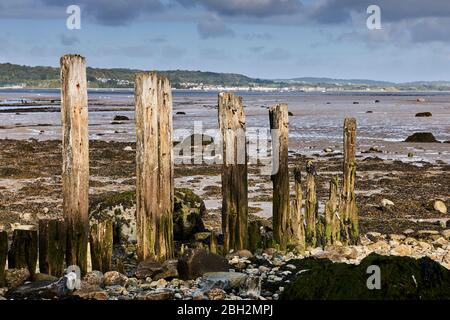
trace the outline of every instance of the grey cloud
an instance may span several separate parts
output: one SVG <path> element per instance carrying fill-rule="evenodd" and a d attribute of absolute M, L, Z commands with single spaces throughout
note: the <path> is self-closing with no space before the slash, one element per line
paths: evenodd
<path fill-rule="evenodd" d="M 190 7 L 199 5 L 204 7 L 209 10 L 222 15 L 231 16 L 249 16 L 264 17 L 280 15 L 291 15 L 297 13 L 302 9 L 302 3 L 298 0 L 176 0 L 186 7 Z"/>
<path fill-rule="evenodd" d="M 280 48 L 277 48 L 263 54 L 262 55 L 263 58 L 269 60 L 280 61 L 287 60 L 291 59 L 292 56 L 291 53 L 284 49 Z"/>
<path fill-rule="evenodd" d="M 216 16 L 212 15 L 203 20 L 198 23 L 197 28 L 200 35 L 203 39 L 211 38 L 226 37 L 233 37 L 235 34 L 233 30 L 226 26 L 222 20 Z"/>
<path fill-rule="evenodd" d="M 79 38 L 74 35 L 61 34 L 60 37 L 61 44 L 65 46 L 70 46 L 76 44 L 80 42 Z"/>

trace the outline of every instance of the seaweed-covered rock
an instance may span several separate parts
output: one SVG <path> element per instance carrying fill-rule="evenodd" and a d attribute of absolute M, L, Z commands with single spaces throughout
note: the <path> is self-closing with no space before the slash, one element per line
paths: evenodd
<path fill-rule="evenodd" d="M 359 265 L 351 265 L 343 263 L 333 263 L 329 260 L 310 258 L 289 262 L 295 265 L 300 272 L 291 279 L 292 284 L 286 287 L 280 298 L 284 300 L 308 300 L 313 299 L 328 300 L 351 299 L 379 300 L 416 299 L 448 299 L 450 295 L 450 271 L 428 257 L 417 260 L 409 257 L 383 256 L 373 253 L 362 260 Z M 381 289 L 368 289 L 367 280 L 373 273 L 367 272 L 369 266 L 379 266 L 381 276 Z"/>
<path fill-rule="evenodd" d="M 9 291 L 7 295 L 9 299 L 29 299 L 33 300 L 48 299 L 55 299 L 60 298 L 66 295 L 70 292 L 66 285 L 67 281 L 67 277 L 63 277 L 58 280 L 43 280 L 31 282 L 20 286 L 13 290 Z"/>
<path fill-rule="evenodd" d="M 431 143 L 438 142 L 432 133 L 428 132 L 417 132 L 410 136 L 405 140 L 405 142 L 420 143 Z"/>
<path fill-rule="evenodd" d="M 177 189 L 175 188 L 173 221 L 174 235 L 174 240 L 185 240 L 192 239 L 195 233 L 206 231 L 202 219 L 206 212 L 206 208 L 202 199 L 191 190 L 186 188 Z"/>
<path fill-rule="evenodd" d="M 419 113 L 418 113 L 414 116 L 417 117 L 432 117 L 432 113 L 430 112 L 421 112 Z"/>
<path fill-rule="evenodd" d="M 180 279 L 195 279 L 202 276 L 206 273 L 211 272 L 228 272 L 230 267 L 227 260 L 223 257 L 219 255 L 211 253 L 205 250 L 201 249 L 188 249 L 184 255 L 178 260 L 178 271 Z"/>

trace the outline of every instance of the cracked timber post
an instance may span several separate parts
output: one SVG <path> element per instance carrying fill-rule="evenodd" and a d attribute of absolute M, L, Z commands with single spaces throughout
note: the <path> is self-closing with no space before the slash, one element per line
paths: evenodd
<path fill-rule="evenodd" d="M 307 186 L 305 204 L 305 212 L 306 228 L 305 232 L 306 242 L 306 246 L 315 247 L 318 245 L 317 232 L 317 224 L 319 219 L 318 214 L 318 202 L 316 194 L 316 171 L 312 161 L 308 161 L 306 168 L 307 174 L 306 182 Z"/>
<path fill-rule="evenodd" d="M 339 182 L 338 177 L 333 177 L 330 183 L 330 190 L 329 199 L 326 203 L 325 208 L 325 245 L 331 245 L 335 244 L 335 242 L 340 240 L 340 225 L 338 209 L 339 207 L 339 197 L 338 199 L 339 191 Z"/>
<path fill-rule="evenodd" d="M 248 200 L 247 159 L 247 149 L 245 132 L 246 128 L 245 124 L 246 120 L 242 103 L 242 98 L 236 96 L 232 93 L 225 93 L 223 92 L 219 94 L 218 108 L 219 126 L 221 131 L 223 147 L 222 159 L 223 163 L 222 168 L 222 229 L 224 237 L 224 247 L 223 254 L 227 254 L 231 249 L 235 250 L 246 249 L 248 245 Z"/>
<path fill-rule="evenodd" d="M 6 286 L 5 279 L 5 270 L 8 253 L 8 239 L 7 232 L 5 231 L 0 230 L 0 288 L 4 287 Z"/>
<path fill-rule="evenodd" d="M 39 221 L 39 268 L 40 272 L 57 277 L 63 276 L 64 272 L 64 261 L 67 241 L 65 225 L 64 221 L 55 219 L 51 220 L 44 219 Z"/>
<path fill-rule="evenodd" d="M 68 265 L 77 265 L 83 274 L 87 272 L 87 251 L 89 232 L 88 208 L 89 204 L 89 148 L 88 125 L 88 105 L 86 71 L 86 63 L 84 58 L 78 55 L 66 55 L 61 58 L 61 109 L 63 136 L 62 151 L 63 159 L 62 180 L 64 217 L 67 228 L 66 232 L 67 238 L 66 261 Z"/>
<path fill-rule="evenodd" d="M 344 176 L 343 181 L 343 185 L 341 197 L 341 218 L 343 223 L 341 231 L 342 239 L 344 244 L 357 244 L 359 233 L 358 211 L 356 203 L 355 187 L 356 171 L 356 127 L 357 127 L 355 118 L 346 118 L 344 122 L 344 157 L 343 172 Z"/>
<path fill-rule="evenodd" d="M 288 104 L 280 104 L 270 108 L 269 113 L 270 127 L 272 134 L 272 158 L 273 170 L 271 179 L 273 183 L 273 229 L 275 242 L 279 245 L 281 250 L 285 250 L 290 240 L 290 194 L 289 179 L 288 156 Z"/>
<path fill-rule="evenodd" d="M 173 229 L 173 213 L 174 197 L 172 135 L 172 94 L 169 79 L 154 72 L 146 72 L 137 74 L 135 84 L 135 109 L 137 142 L 136 149 L 136 167 L 137 173 L 136 192 L 137 250 L 138 256 L 141 260 L 153 258 L 162 262 L 174 256 Z"/>
<path fill-rule="evenodd" d="M 303 253 L 305 250 L 305 231 L 304 218 L 302 210 L 302 202 L 303 200 L 301 182 L 301 171 L 295 167 L 294 171 L 295 191 L 294 198 L 291 203 L 290 232 L 292 237 L 290 243 L 292 245 L 296 248 L 298 252 Z"/>
<path fill-rule="evenodd" d="M 91 254 L 92 266 L 93 270 L 97 270 L 105 273 L 112 270 L 113 241 L 113 221 L 110 219 L 105 219 L 103 220 L 98 220 L 94 221 L 91 227 L 90 232 L 90 242 Z"/>

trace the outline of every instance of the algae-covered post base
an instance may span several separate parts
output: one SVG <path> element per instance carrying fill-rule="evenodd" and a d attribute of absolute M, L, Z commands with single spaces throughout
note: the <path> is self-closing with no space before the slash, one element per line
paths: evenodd
<path fill-rule="evenodd" d="M 290 221 L 290 198 L 289 179 L 288 156 L 288 108 L 287 104 L 279 104 L 269 109 L 270 128 L 272 133 L 272 160 L 273 170 L 272 174 L 273 190 L 273 233 L 275 242 L 278 244 L 281 250 L 285 250 L 290 240 L 291 236 L 289 223 Z"/>
<path fill-rule="evenodd" d="M 336 243 L 336 241 L 340 241 L 340 224 L 338 212 L 339 202 L 338 203 L 339 187 L 339 182 L 338 177 L 333 177 L 330 183 L 330 190 L 329 199 L 326 203 L 325 208 L 325 245 L 332 245 Z"/>
<path fill-rule="evenodd" d="M 38 234 L 36 230 L 22 229 L 15 229 L 13 233 L 13 238 L 12 242 L 11 247 L 8 254 L 8 268 L 12 269 L 15 268 L 27 268 L 32 276 L 35 274 L 37 264 L 38 254 Z"/>
<path fill-rule="evenodd" d="M 113 239 L 113 220 L 104 220 L 102 221 L 96 221 L 92 224 L 90 234 L 90 246 L 91 252 L 92 270 L 98 270 L 104 273 L 112 270 Z"/>
<path fill-rule="evenodd" d="M 67 244 L 66 257 L 67 265 L 77 265 L 83 274 L 87 271 L 87 251 L 89 228 L 88 212 L 89 202 L 88 198 L 89 192 L 89 152 L 88 121 L 88 105 L 86 71 L 86 63 L 84 58 L 78 55 L 66 55 L 61 58 L 61 113 L 63 134 L 62 149 L 63 162 L 62 175 L 63 203 L 64 219 L 66 223 Z"/>
<path fill-rule="evenodd" d="M 174 254 L 173 231 L 173 211 L 174 201 L 172 131 L 172 94 L 169 79 L 154 72 L 147 72 L 137 74 L 135 84 L 135 110 L 137 142 L 136 147 L 136 171 L 137 175 L 136 188 L 136 195 L 137 207 L 136 211 L 137 233 L 137 254 L 140 259 L 154 258 L 161 261 L 171 258 Z"/>
<path fill-rule="evenodd" d="M 341 198 L 341 204 L 340 215 L 342 219 L 341 234 L 341 239 L 344 244 L 355 244 L 358 242 L 359 232 L 359 222 L 358 211 L 356 203 L 355 187 L 356 171 L 356 119 L 352 118 L 346 118 L 344 122 L 344 144 L 343 183 Z"/>
<path fill-rule="evenodd" d="M 60 278 L 64 273 L 64 262 L 66 247 L 66 230 L 64 221 L 54 219 L 56 220 L 39 220 L 39 269 L 41 273 L 49 274 Z"/>
<path fill-rule="evenodd" d="M 5 271 L 8 252 L 8 239 L 7 232 L 5 231 L 0 231 L 0 288 L 5 286 Z"/>
<path fill-rule="evenodd" d="M 301 183 L 301 171 L 297 168 L 294 169 L 295 191 L 294 198 L 292 201 L 290 209 L 290 220 L 289 224 L 291 237 L 289 244 L 291 246 L 300 253 L 304 252 L 306 248 L 305 239 L 305 233 L 304 216 L 302 210 L 302 203 L 303 199 Z"/>
<path fill-rule="evenodd" d="M 305 209 L 306 231 L 305 229 L 306 246 L 314 247 L 320 243 L 317 238 L 317 234 L 318 214 L 318 201 L 316 193 L 316 171 L 315 167 L 311 161 L 308 161 L 306 168 L 307 175 L 306 182 L 307 186 L 306 193 L 305 205 Z"/>
<path fill-rule="evenodd" d="M 246 132 L 246 120 L 241 97 L 237 97 L 232 93 L 225 93 L 223 92 L 219 94 L 218 108 L 219 126 L 221 131 L 223 147 L 222 162 L 223 160 L 222 173 L 222 228 L 224 239 L 224 247 L 223 254 L 227 254 L 232 249 L 237 250 L 242 249 L 246 249 L 248 245 L 248 192 Z"/>

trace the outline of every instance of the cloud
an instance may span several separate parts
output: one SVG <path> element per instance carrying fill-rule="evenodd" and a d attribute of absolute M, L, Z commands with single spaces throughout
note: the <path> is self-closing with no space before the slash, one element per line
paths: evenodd
<path fill-rule="evenodd" d="M 207 18 L 199 22 L 197 26 L 197 29 L 201 38 L 206 39 L 210 38 L 227 37 L 234 37 L 235 35 L 234 31 L 225 25 L 225 24 L 221 19 L 214 15 L 209 15 Z"/>
<path fill-rule="evenodd" d="M 177 0 L 178 2 L 187 7 L 202 6 L 208 10 L 221 15 L 230 16 L 247 16 L 264 17 L 280 15 L 291 15 L 299 12 L 302 8 L 301 2 L 297 0 Z"/>
<path fill-rule="evenodd" d="M 291 53 L 284 49 L 280 48 L 277 48 L 262 54 L 262 57 L 267 60 L 280 61 L 288 60 L 291 59 L 292 55 Z"/>
<path fill-rule="evenodd" d="M 62 45 L 67 46 L 71 46 L 80 42 L 79 38 L 73 35 L 61 34 L 60 37 L 60 41 Z"/>

